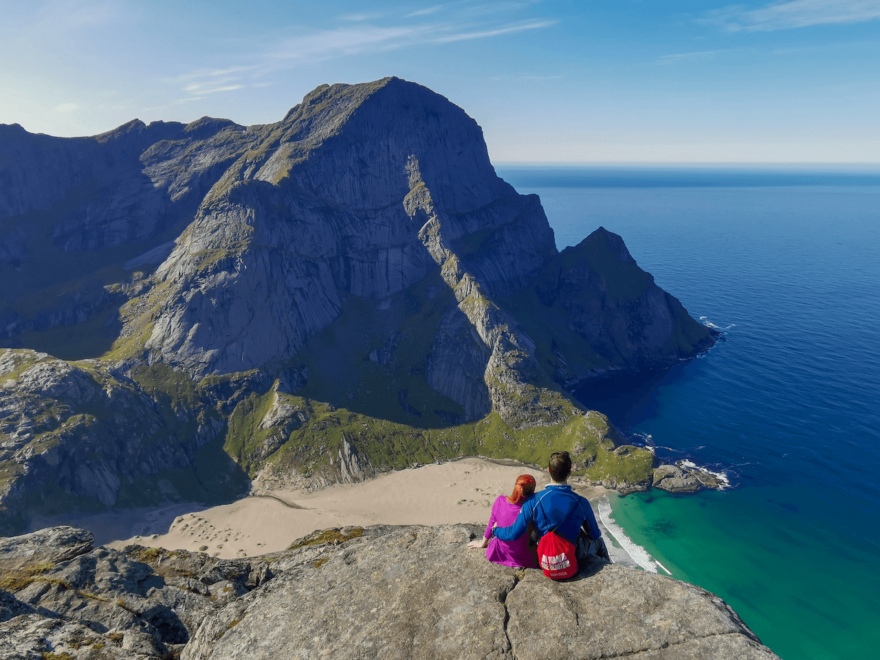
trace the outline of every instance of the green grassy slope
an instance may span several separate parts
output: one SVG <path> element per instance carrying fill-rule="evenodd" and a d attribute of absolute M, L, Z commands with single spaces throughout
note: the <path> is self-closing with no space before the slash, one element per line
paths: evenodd
<path fill-rule="evenodd" d="M 432 390 L 424 378 L 436 328 L 444 312 L 456 303 L 453 294 L 436 273 L 382 304 L 348 295 L 339 318 L 327 328 L 310 339 L 290 365 L 294 372 L 307 375 L 307 382 L 291 394 L 269 388 L 255 392 L 237 406 L 230 419 L 225 449 L 252 477 L 268 464 L 281 471 L 295 470 L 307 477 L 332 468 L 331 460 L 343 445 L 343 438 L 377 470 L 400 469 L 416 464 L 473 455 L 513 459 L 543 466 L 552 452 L 565 449 L 575 453 L 577 472 L 597 480 L 634 484 L 650 478 L 653 456 L 642 448 L 618 455 L 613 451 L 621 439 L 600 413 L 575 414 L 561 424 L 516 430 L 505 424 L 495 412 L 476 422 L 460 423 L 464 412 L 458 404 Z M 293 406 L 306 421 L 296 420 L 280 428 L 262 428 L 261 423 L 275 404 Z M 573 410 L 578 408 L 559 390 L 560 403 Z M 539 384 L 554 386 L 549 373 L 540 373 Z M 539 357 L 552 355 L 548 344 L 539 348 Z M 385 364 L 369 360 L 386 350 Z"/>
<path fill-rule="evenodd" d="M 281 471 L 294 470 L 308 477 L 325 470 L 332 470 L 344 439 L 378 471 L 401 469 L 417 464 L 471 456 L 513 459 L 544 467 L 553 451 L 571 450 L 575 463 L 575 474 L 622 485 L 639 483 L 647 479 L 652 467 L 653 456 L 645 450 L 637 448 L 618 454 L 614 452 L 617 435 L 604 416 L 595 412 L 571 417 L 564 423 L 555 426 L 516 430 L 506 425 L 495 412 L 480 421 L 442 428 L 420 428 L 358 413 L 326 403 L 292 395 L 280 394 L 282 401 L 301 410 L 307 420 L 286 435 L 280 448 L 264 460 L 257 459 L 258 451 L 273 431 L 260 429 L 260 422 L 270 406 L 275 394 L 271 392 L 263 396 L 255 396 L 238 407 L 231 421 L 224 448 L 252 477 L 268 464 Z"/>

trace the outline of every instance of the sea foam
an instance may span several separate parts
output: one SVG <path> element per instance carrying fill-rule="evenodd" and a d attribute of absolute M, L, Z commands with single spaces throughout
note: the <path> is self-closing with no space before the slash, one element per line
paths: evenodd
<path fill-rule="evenodd" d="M 726 471 L 715 472 L 704 467 L 696 465 L 696 464 L 689 460 L 681 460 L 677 462 L 679 467 L 687 468 L 694 471 L 703 472 L 713 476 L 720 481 L 719 491 L 730 487 L 731 484 Z"/>
<path fill-rule="evenodd" d="M 735 324 L 731 324 L 725 327 L 722 327 L 710 322 L 706 316 L 701 316 L 700 319 L 704 326 L 723 332 L 735 327 Z"/>
<path fill-rule="evenodd" d="M 658 574 L 658 567 L 671 576 L 671 572 L 657 560 L 650 555 L 643 547 L 634 543 L 616 523 L 610 516 L 613 512 L 610 503 L 607 498 L 599 501 L 597 507 L 600 519 L 608 531 L 626 552 L 632 560 L 646 571 Z"/>

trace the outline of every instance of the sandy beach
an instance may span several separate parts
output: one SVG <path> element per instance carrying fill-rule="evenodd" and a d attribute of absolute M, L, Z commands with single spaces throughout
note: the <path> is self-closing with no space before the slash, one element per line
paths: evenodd
<path fill-rule="evenodd" d="M 88 529 L 95 534 L 97 543 L 116 548 L 132 543 L 153 547 L 201 551 L 224 558 L 254 556 L 285 549 L 295 540 L 317 529 L 346 526 L 423 524 L 432 525 L 468 522 L 486 524 L 492 504 L 499 494 L 509 494 L 519 474 L 531 474 L 537 481 L 539 490 L 550 481 L 547 473 L 520 465 L 506 465 L 478 458 L 469 459 L 388 473 L 363 483 L 332 486 L 312 493 L 285 490 L 259 491 L 233 503 L 204 509 L 194 505 L 176 505 L 140 511 L 119 511 L 79 516 L 68 516 L 63 522 Z M 578 492 L 594 502 L 609 491 L 597 487 L 576 487 Z M 39 520 L 30 525 L 33 529 L 62 522 Z"/>

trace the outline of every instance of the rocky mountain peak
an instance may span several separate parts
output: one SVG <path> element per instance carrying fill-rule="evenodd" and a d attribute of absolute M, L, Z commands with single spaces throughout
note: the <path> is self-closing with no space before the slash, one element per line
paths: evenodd
<path fill-rule="evenodd" d="M 291 358 L 312 335 L 337 318 L 342 292 L 379 300 L 397 294 L 441 267 L 456 250 L 452 242 L 475 232 L 490 232 L 503 241 L 507 250 L 503 264 L 487 250 L 461 255 L 487 292 L 508 294 L 527 284 L 529 276 L 556 252 L 551 231 L 540 207 L 500 180 L 492 168 L 479 126 L 458 107 L 424 87 L 394 78 L 361 85 L 335 85 L 314 91 L 278 125 L 263 127 L 251 138 L 252 148 L 237 160 L 210 192 L 196 217 L 156 276 L 167 287 L 147 345 L 154 359 L 201 373 L 239 371 Z M 443 229 L 444 248 L 434 254 L 423 229 L 430 223 Z M 238 294 L 228 297 L 234 282 Z"/>
<path fill-rule="evenodd" d="M 75 495 L 110 506 L 120 502 L 147 505 L 168 499 L 229 497 L 264 472 L 281 481 L 315 488 L 424 462 L 477 454 L 541 463 L 557 448 L 574 451 L 579 473 L 621 489 L 649 487 L 653 458 L 644 448 L 614 452 L 625 440 L 602 415 L 585 411 L 568 393 L 579 381 L 611 372 L 675 365 L 711 347 L 715 337 L 637 266 L 620 237 L 601 228 L 560 253 L 538 196 L 519 194 L 495 173 L 479 124 L 451 101 L 422 86 L 394 77 L 368 83 L 319 86 L 277 123 L 244 127 L 225 119 L 202 118 L 189 124 L 133 121 L 98 137 L 59 139 L 7 127 L 0 132 L 0 344 L 15 350 L 0 358 L 9 368 L 0 382 L 0 525 L 21 530 L 31 512 L 34 493 L 55 493 L 39 500 L 66 511 Z"/>

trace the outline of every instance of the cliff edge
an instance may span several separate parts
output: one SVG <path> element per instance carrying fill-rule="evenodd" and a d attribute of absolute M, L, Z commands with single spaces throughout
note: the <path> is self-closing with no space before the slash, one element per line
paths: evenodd
<path fill-rule="evenodd" d="M 5 658 L 144 659 L 179 656 L 183 660 L 282 657 L 564 659 L 632 658 L 641 660 L 704 659 L 770 660 L 776 658 L 721 599 L 691 584 L 594 560 L 574 580 L 551 582 L 539 571 L 503 567 L 487 562 L 482 552 L 467 550 L 464 544 L 482 531 L 473 525 L 331 528 L 295 541 L 286 552 L 243 560 L 218 560 L 205 554 L 130 546 L 121 551 L 93 547 L 90 533 L 64 526 L 0 541 L 0 652 Z"/>

